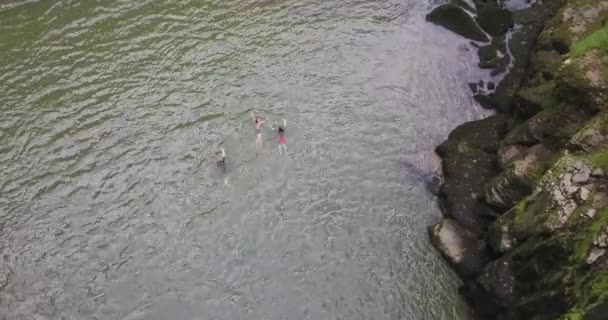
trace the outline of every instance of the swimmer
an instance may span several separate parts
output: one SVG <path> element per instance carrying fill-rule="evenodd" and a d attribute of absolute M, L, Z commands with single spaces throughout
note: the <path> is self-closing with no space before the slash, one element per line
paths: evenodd
<path fill-rule="evenodd" d="M 219 160 L 218 159 L 217 164 L 221 171 L 225 172 L 226 170 L 226 156 L 225 151 L 222 147 L 221 150 L 221 156 Z"/>
<path fill-rule="evenodd" d="M 226 173 L 226 154 L 224 149 L 222 147 L 221 150 L 221 156 L 217 163 L 218 168 L 224 173 Z M 225 187 L 230 188 L 231 188 L 230 181 L 229 182 L 230 178 L 227 174 L 224 178 L 224 183 Z"/>
<path fill-rule="evenodd" d="M 255 126 L 256 134 L 256 136 L 255 145 L 257 149 L 261 148 L 262 144 L 262 131 L 263 125 L 265 121 L 262 117 L 258 116 L 257 116 L 252 112 L 251 114 L 253 118 Z"/>
<path fill-rule="evenodd" d="M 279 154 L 282 154 L 287 152 L 287 148 L 286 143 L 287 145 L 287 140 L 285 136 L 286 124 L 287 123 L 286 119 L 283 119 L 283 121 L 282 125 L 279 125 L 277 129 L 278 135 L 278 144 Z"/>

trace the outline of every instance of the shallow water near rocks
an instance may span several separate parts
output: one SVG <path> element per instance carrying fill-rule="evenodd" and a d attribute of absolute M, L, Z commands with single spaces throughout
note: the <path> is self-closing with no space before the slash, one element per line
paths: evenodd
<path fill-rule="evenodd" d="M 0 1 L 0 251 L 0 314 L 13 319 L 466 319 L 466 307 L 457 295 L 457 280 L 428 242 L 426 228 L 441 215 L 419 174 L 410 166 L 424 168 L 427 154 L 458 124 L 481 115 L 471 100 L 466 81 L 478 79 L 474 50 L 455 35 L 423 21 L 429 5 L 415 0 L 355 1 L 193 1 L 79 1 Z M 288 155 L 278 155 L 275 135 L 267 126 L 261 150 L 255 151 L 251 110 L 266 116 L 268 122 L 287 118 Z M 227 174 L 219 172 L 215 164 L 219 147 L 227 149 Z"/>

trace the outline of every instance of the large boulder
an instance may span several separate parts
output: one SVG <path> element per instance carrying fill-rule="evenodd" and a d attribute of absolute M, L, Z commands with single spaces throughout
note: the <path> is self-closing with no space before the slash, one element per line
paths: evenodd
<path fill-rule="evenodd" d="M 429 229 L 429 233 L 431 241 L 456 272 L 463 278 L 469 278 L 479 273 L 481 269 L 489 260 L 487 255 L 485 243 L 470 232 L 451 219 L 445 219 Z"/>
<path fill-rule="evenodd" d="M 454 4 L 445 4 L 436 8 L 426 16 L 427 21 L 434 23 L 454 32 L 466 38 L 476 41 L 487 42 L 488 38 L 485 34 L 479 27 L 471 15 L 460 7 Z"/>
<path fill-rule="evenodd" d="M 561 99 L 580 106 L 592 112 L 596 112 L 608 108 L 608 52 L 595 48 L 579 53 L 581 54 L 569 59 L 564 62 L 556 80 L 559 96 Z M 608 35 L 607 33 L 606 45 L 608 50 Z"/>
<path fill-rule="evenodd" d="M 514 301 L 514 287 L 515 283 L 512 268 L 512 262 L 510 257 L 506 256 L 491 262 L 485 266 L 479 276 L 474 279 L 466 281 L 460 291 L 466 299 L 477 306 L 476 311 L 478 318 L 485 319 L 510 319 L 514 317 L 510 312 L 510 306 Z M 483 304 L 478 302 L 483 300 Z"/>
<path fill-rule="evenodd" d="M 503 212 L 512 207 L 517 202 L 532 192 L 536 182 L 548 167 L 547 161 L 551 158 L 552 153 L 540 143 L 531 147 L 520 146 L 518 150 L 519 154 L 512 156 L 508 164 L 503 172 L 486 183 L 485 188 L 485 201 Z M 504 156 L 507 151 L 498 153 Z"/>
<path fill-rule="evenodd" d="M 513 14 L 509 10 L 500 8 L 490 7 L 485 7 L 478 11 L 477 20 L 479 26 L 489 34 L 493 36 L 498 36 L 506 33 L 509 28 L 513 26 L 514 22 L 513 18 Z"/>
<path fill-rule="evenodd" d="M 501 41 L 503 39 L 494 38 L 491 44 L 483 46 L 478 49 L 479 67 L 485 69 L 493 69 L 502 71 L 506 70 L 510 60 L 510 56 L 505 52 L 506 49 L 504 45 Z"/>
<path fill-rule="evenodd" d="M 475 234 L 482 234 L 487 226 L 494 220 L 491 214 L 482 214 L 485 208 L 480 200 L 483 195 L 483 183 L 497 174 L 496 157 L 495 153 L 498 147 L 498 143 L 504 134 L 506 123 L 506 118 L 502 116 L 493 116 L 486 119 L 465 123 L 454 130 L 445 142 L 435 150 L 443 159 L 442 166 L 444 177 L 444 182 L 438 195 L 441 208 L 445 216 L 450 217 Z"/>

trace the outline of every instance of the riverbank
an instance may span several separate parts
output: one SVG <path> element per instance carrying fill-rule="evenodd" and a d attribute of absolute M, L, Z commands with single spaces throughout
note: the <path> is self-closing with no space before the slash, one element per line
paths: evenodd
<path fill-rule="evenodd" d="M 479 1 L 470 4 L 461 0 L 437 7 L 426 19 L 468 38 L 478 49 L 481 68 L 491 69 L 494 75 L 507 73 L 499 84 L 471 84 L 477 101 L 485 108 L 495 109 L 497 114 L 489 118 L 467 123 L 455 129 L 436 151 L 442 158 L 444 181 L 437 195 L 445 218 L 429 229 L 431 241 L 465 282 L 460 290 L 482 319 L 603 319 L 608 309 L 608 138 L 608 1 L 586 0 L 539 1 L 524 6 L 513 1 Z"/>

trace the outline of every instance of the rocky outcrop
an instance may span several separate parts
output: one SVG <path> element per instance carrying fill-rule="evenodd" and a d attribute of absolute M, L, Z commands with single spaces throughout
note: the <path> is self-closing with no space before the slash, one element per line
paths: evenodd
<path fill-rule="evenodd" d="M 444 177 L 444 182 L 438 193 L 440 204 L 447 217 L 451 218 L 477 235 L 481 235 L 492 220 L 492 210 L 483 204 L 480 200 L 484 192 L 482 182 L 493 176 L 497 173 L 496 157 L 494 153 L 498 146 L 498 141 L 504 134 L 504 128 L 506 124 L 505 118 L 501 116 L 495 116 L 482 120 L 468 123 L 459 127 L 452 132 L 447 140 L 435 150 L 443 159 L 442 165 Z"/>
<path fill-rule="evenodd" d="M 437 196 L 445 219 L 429 229 L 431 241 L 464 281 L 461 291 L 482 319 L 572 319 L 593 320 L 608 319 L 608 26 L 608 0 L 584 0 L 536 1 L 530 7 L 511 12 L 506 11 L 505 1 L 478 0 L 474 7 L 464 9 L 488 36 L 488 42 L 478 47 L 481 67 L 509 71 L 493 92 L 482 85 L 471 85 L 483 107 L 497 109 L 498 115 L 459 126 L 436 151 L 443 161 L 444 181 Z"/>

